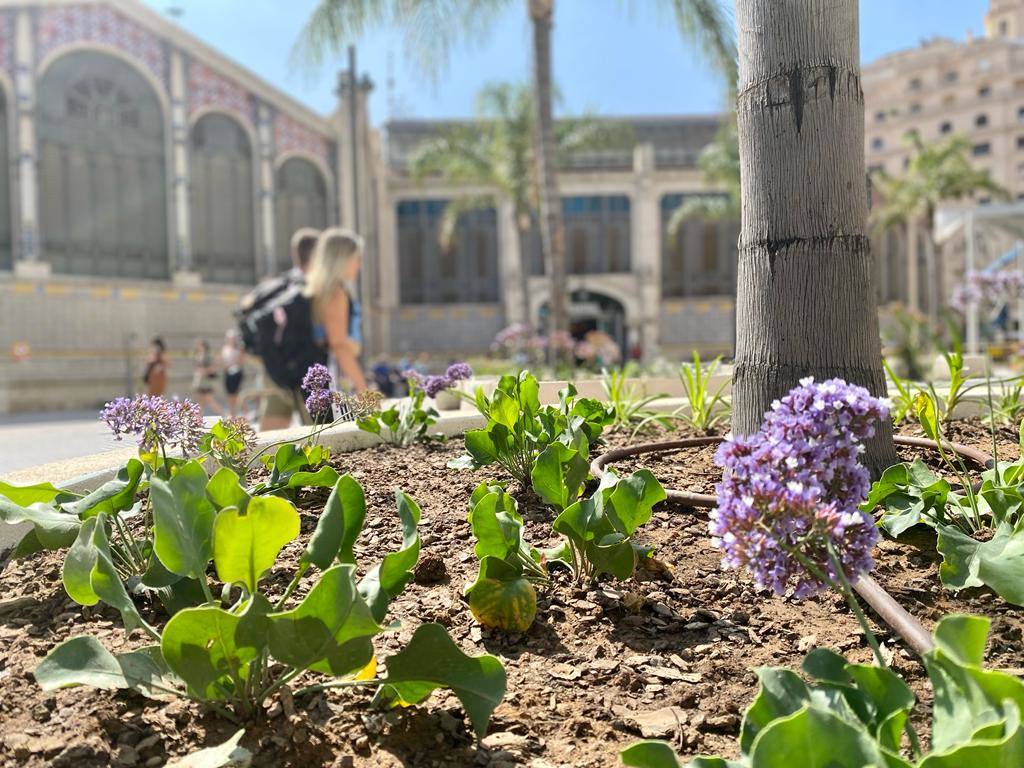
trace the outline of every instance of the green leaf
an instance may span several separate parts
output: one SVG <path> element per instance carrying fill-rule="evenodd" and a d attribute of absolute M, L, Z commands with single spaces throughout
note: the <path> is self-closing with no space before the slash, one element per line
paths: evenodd
<path fill-rule="evenodd" d="M 302 601 L 293 610 L 269 614 L 269 646 L 271 655 L 279 661 L 294 667 L 339 676 L 351 674 L 363 668 L 373 657 L 372 637 L 381 631 L 362 595 L 358 592 L 354 578 L 355 568 L 351 565 L 337 565 L 327 570 Z"/>
<path fill-rule="evenodd" d="M 266 600 L 257 596 L 249 600 L 242 613 L 231 613 L 217 606 L 208 605 L 182 610 L 171 617 L 164 630 L 160 647 L 166 663 L 188 686 L 191 693 L 206 700 L 220 700 L 237 696 L 242 692 L 250 671 L 251 662 L 261 653 L 266 644 L 267 632 Z"/>
<path fill-rule="evenodd" d="M 198 750 L 182 758 L 168 762 L 165 768 L 227 768 L 231 766 L 245 766 L 249 765 L 252 755 L 249 751 L 239 745 L 240 740 L 244 734 L 244 729 L 239 729 L 235 734 L 222 744 Z"/>
<path fill-rule="evenodd" d="M 771 667 L 763 667 L 756 670 L 759 682 L 759 688 L 754 700 L 745 714 L 740 735 L 740 746 L 743 753 L 748 755 L 756 737 L 775 720 L 795 713 L 810 700 L 810 691 L 802 679 L 795 673 L 788 669 Z"/>
<path fill-rule="evenodd" d="M 988 620 L 976 617 L 948 616 L 941 619 L 935 630 L 936 648 L 923 657 L 934 692 L 933 717 L 933 750 L 938 753 L 968 743 L 975 733 L 1004 719 L 1004 710 L 1007 700 L 1024 709 L 1024 681 L 1010 674 L 980 669 L 984 644 L 983 631 L 987 632 Z"/>
<path fill-rule="evenodd" d="M 620 580 L 625 580 L 631 577 L 636 567 L 637 557 L 636 550 L 632 543 L 620 533 L 607 534 L 598 541 L 589 542 L 585 549 L 587 559 L 595 568 L 595 576 L 604 573 L 610 573 Z"/>
<path fill-rule="evenodd" d="M 35 537 L 33 544 L 38 544 L 42 549 L 53 550 L 69 547 L 78 535 L 80 522 L 77 516 L 60 511 L 43 502 L 33 502 L 26 506 L 21 506 L 6 498 L 0 498 L 0 522 L 11 524 L 26 522 L 32 523 Z M 35 550 L 26 545 L 25 549 L 18 548 L 27 554 Z M 21 498 L 31 498 L 31 494 L 17 494 Z"/>
<path fill-rule="evenodd" d="M 895 756 L 885 754 L 864 728 L 855 726 L 832 712 L 815 707 L 805 706 L 797 712 L 773 721 L 759 733 L 750 750 L 750 761 L 752 768 L 791 768 L 796 765 L 802 768 L 864 768 L 868 766 L 895 768 L 899 766 L 909 768 L 909 764 Z"/>
<path fill-rule="evenodd" d="M 278 497 L 261 496 L 251 500 L 244 513 L 233 507 L 225 508 L 217 515 L 214 526 L 213 558 L 219 579 L 226 584 L 241 583 L 253 595 L 259 580 L 273 565 L 281 549 L 298 535 L 300 524 L 299 514 L 291 503 Z"/>
<path fill-rule="evenodd" d="M 357 420 L 357 425 L 360 430 L 370 433 L 379 435 L 381 432 L 381 425 L 377 416 L 376 415 Z"/>
<path fill-rule="evenodd" d="M 458 697 L 472 724 L 478 739 L 485 735 L 491 715 L 503 698 L 506 690 L 506 673 L 500 661 L 495 657 L 487 654 L 471 657 L 463 653 L 455 644 L 441 625 L 432 623 L 419 626 L 407 646 L 386 660 L 387 675 L 378 693 L 378 699 L 391 704 L 406 706 L 420 703 L 438 688 L 448 688 Z"/>
<path fill-rule="evenodd" d="M 332 488 L 336 485 L 340 477 L 337 471 L 329 466 L 324 466 L 315 472 L 300 471 L 293 474 L 288 481 L 288 487 L 295 488 L 309 487 Z"/>
<path fill-rule="evenodd" d="M 412 570 L 417 563 L 420 551 L 420 540 L 418 529 L 421 513 L 419 507 L 413 499 L 399 489 L 395 490 L 397 511 L 402 527 L 402 546 L 399 550 L 385 555 L 381 562 L 368 572 L 359 583 L 359 591 L 367 601 L 377 623 L 383 622 L 389 602 L 400 594 L 413 577 Z"/>
<path fill-rule="evenodd" d="M 498 456 L 498 452 L 489 430 L 483 429 L 479 430 L 470 430 L 465 433 L 464 441 L 467 452 L 472 459 L 474 467 L 478 468 L 494 462 Z"/>
<path fill-rule="evenodd" d="M 179 575 L 204 580 L 206 567 L 213 554 L 213 530 L 215 510 L 206 495 L 207 477 L 203 468 L 197 461 L 190 461 L 182 466 L 169 482 L 155 476 L 151 480 L 151 497 L 154 518 L 153 531 L 155 552 L 168 570 Z"/>
<path fill-rule="evenodd" d="M 634 743 L 620 752 L 620 757 L 623 764 L 632 768 L 682 768 L 682 765 L 671 745 L 663 741 L 645 740 Z M 721 760 L 720 765 L 725 768 L 728 764 Z"/>
<path fill-rule="evenodd" d="M 589 474 L 589 464 L 579 452 L 560 443 L 553 443 L 543 450 L 535 460 L 531 474 L 533 489 L 545 501 L 561 510 L 578 499 L 584 482 Z"/>
<path fill-rule="evenodd" d="M 206 486 L 206 494 L 218 512 L 229 507 L 233 507 L 244 513 L 250 500 L 250 495 L 242 486 L 236 473 L 228 468 L 222 466 L 210 479 Z"/>
<path fill-rule="evenodd" d="M 34 671 L 34 677 L 44 692 L 81 685 L 110 690 L 131 689 L 148 696 L 160 695 L 153 687 L 154 683 L 166 687 L 164 671 L 154 657 L 159 658 L 158 653 L 148 653 L 144 650 L 114 656 L 94 636 L 76 636 L 54 647 Z"/>
<path fill-rule="evenodd" d="M 636 529 L 651 519 L 653 506 L 665 499 L 666 494 L 661 485 L 648 470 L 640 470 L 617 482 L 610 491 L 609 504 L 606 504 L 606 513 L 616 530 L 628 536 L 632 535 Z"/>
<path fill-rule="evenodd" d="M 18 486 L 0 481 L 0 497 L 5 498 L 17 506 L 24 507 L 39 503 L 43 504 L 62 503 L 80 498 L 78 494 L 58 488 L 47 482 L 24 486 Z"/>
<path fill-rule="evenodd" d="M 510 496 L 502 492 L 488 493 L 473 507 L 470 517 L 470 525 L 475 538 L 474 553 L 479 560 L 489 556 L 500 559 L 504 559 L 520 550 L 522 543 L 522 521 L 513 505 L 511 515 L 508 510 L 514 503 Z"/>
<path fill-rule="evenodd" d="M 351 475 L 347 474 L 337 480 L 302 557 L 302 562 L 315 564 L 320 570 L 326 570 L 336 558 L 343 564 L 355 564 L 354 544 L 362 530 L 366 512 L 364 491 L 359 484 Z"/>
<path fill-rule="evenodd" d="M 1010 704 L 1008 708 L 1011 714 L 1001 728 L 999 736 L 984 738 L 976 737 L 969 743 L 938 754 L 931 754 L 922 761 L 917 768 L 963 768 L 967 766 L 984 766 L 984 768 L 1019 768 L 1024 765 L 1024 730 L 1020 723 L 1020 713 L 1016 705 Z"/>
<path fill-rule="evenodd" d="M 88 518 L 82 525 L 80 535 L 73 544 L 66 557 L 62 576 L 66 591 L 71 598 L 83 605 L 94 605 L 101 600 L 120 611 L 126 634 L 137 628 L 143 628 L 151 634 L 156 633 L 142 618 L 127 592 L 113 563 L 106 531 L 107 514 L 101 513 L 95 517 Z"/>
<path fill-rule="evenodd" d="M 111 514 L 129 509 L 134 505 L 135 499 L 144 471 L 144 464 L 137 459 L 132 458 L 118 472 L 116 477 L 79 500 L 66 505 L 65 510 L 82 518 L 104 512 Z"/>
<path fill-rule="evenodd" d="M 952 525 L 939 527 L 937 549 L 944 556 L 940 568 L 940 579 L 944 585 L 955 591 L 970 587 L 988 586 L 1008 602 L 1018 605 L 1024 605 L 1024 517 L 1014 529 L 1007 522 L 999 525 L 992 539 L 982 542 L 968 536 Z"/>

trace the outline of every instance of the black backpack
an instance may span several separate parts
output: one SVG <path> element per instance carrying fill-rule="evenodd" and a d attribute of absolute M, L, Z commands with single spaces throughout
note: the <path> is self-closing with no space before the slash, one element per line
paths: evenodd
<path fill-rule="evenodd" d="M 327 350 L 315 342 L 311 301 L 304 295 L 305 283 L 292 275 L 285 275 L 257 288 L 245 298 L 237 313 L 243 341 L 247 350 L 261 358 L 266 372 L 277 386 L 287 389 L 299 388 L 309 367 L 316 363 L 327 364 Z"/>

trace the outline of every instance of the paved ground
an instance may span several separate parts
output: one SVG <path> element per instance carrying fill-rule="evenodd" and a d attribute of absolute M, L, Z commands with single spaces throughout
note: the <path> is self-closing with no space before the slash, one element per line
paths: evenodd
<path fill-rule="evenodd" d="M 98 421 L 96 411 L 37 414 L 21 414 L 13 416 L 0 416 L 0 478 L 15 471 L 49 463 L 124 447 L 126 443 L 114 440 L 105 424 Z"/>

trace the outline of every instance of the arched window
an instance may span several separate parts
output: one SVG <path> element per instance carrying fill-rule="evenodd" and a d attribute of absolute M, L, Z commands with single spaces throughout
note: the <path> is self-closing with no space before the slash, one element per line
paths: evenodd
<path fill-rule="evenodd" d="M 196 122 L 191 136 L 191 214 L 193 263 L 205 282 L 248 284 L 256 281 L 252 150 L 247 132 L 233 119 L 223 114 L 208 114 Z"/>
<path fill-rule="evenodd" d="M 327 224 L 327 188 L 325 179 L 317 167 L 310 161 L 300 158 L 290 158 L 277 169 L 275 192 L 277 254 L 278 266 L 282 271 L 291 267 L 289 244 L 294 232 L 303 227 L 325 228 Z"/>
<path fill-rule="evenodd" d="M 155 91 L 134 67 L 110 55 L 91 51 L 70 53 L 53 62 L 41 79 L 38 91 L 39 174 L 43 255 L 56 273 L 138 278 L 165 278 L 169 275 L 164 114 Z"/>
<path fill-rule="evenodd" d="M 0 88 L 0 269 L 5 270 L 11 269 L 13 264 L 13 253 L 11 219 L 10 168 L 10 160 L 8 140 L 8 118 L 6 98 L 4 92 Z"/>

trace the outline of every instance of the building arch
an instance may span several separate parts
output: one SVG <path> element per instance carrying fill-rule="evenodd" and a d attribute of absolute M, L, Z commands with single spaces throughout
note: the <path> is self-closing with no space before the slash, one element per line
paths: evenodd
<path fill-rule="evenodd" d="M 274 195 L 276 250 L 275 256 L 278 269 L 283 271 L 291 266 L 289 243 L 294 232 L 301 227 L 325 228 L 329 223 L 330 177 L 316 159 L 303 153 L 291 153 L 275 164 L 274 183 Z"/>
<path fill-rule="evenodd" d="M 213 283 L 252 284 L 256 279 L 256 200 L 255 189 L 257 150 L 254 132 L 233 111 L 210 108 L 194 113 L 189 132 L 190 162 L 190 200 L 191 246 L 193 265 L 204 281 Z"/>
<path fill-rule="evenodd" d="M 169 277 L 170 232 L 168 103 L 160 85 L 144 66 L 102 44 L 65 46 L 51 53 L 40 67 L 37 89 L 37 123 L 39 176 L 40 226 L 44 257 L 55 273 L 134 278 L 163 279 Z"/>

